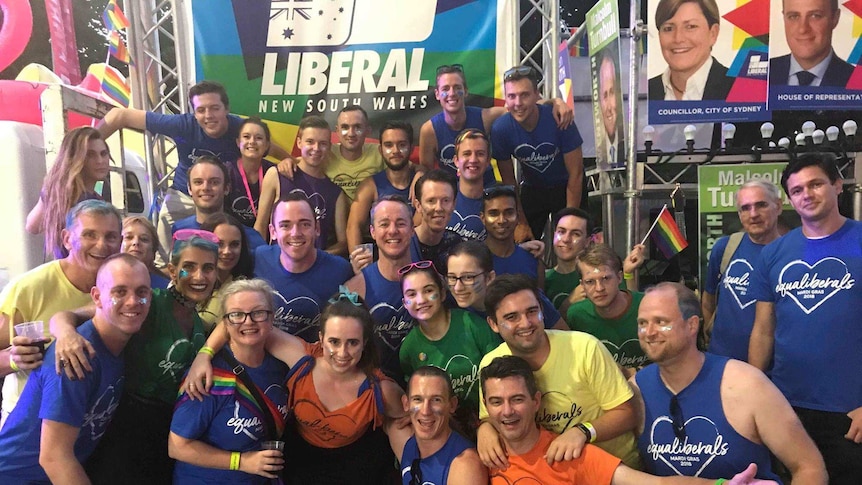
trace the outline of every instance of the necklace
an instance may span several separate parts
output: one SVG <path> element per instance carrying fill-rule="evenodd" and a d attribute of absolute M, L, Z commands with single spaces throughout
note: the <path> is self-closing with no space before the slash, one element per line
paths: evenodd
<path fill-rule="evenodd" d="M 192 309 L 196 308 L 196 303 L 183 295 L 173 285 L 168 288 L 169 294 L 182 306 L 186 308 Z"/>

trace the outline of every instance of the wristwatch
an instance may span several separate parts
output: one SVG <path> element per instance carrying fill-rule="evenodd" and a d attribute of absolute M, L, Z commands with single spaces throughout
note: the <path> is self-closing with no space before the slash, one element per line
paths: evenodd
<path fill-rule="evenodd" d="M 596 438 L 596 434 L 595 429 L 590 423 L 579 423 L 574 426 L 584 433 L 587 439 L 587 442 L 590 443 L 594 442 Z"/>

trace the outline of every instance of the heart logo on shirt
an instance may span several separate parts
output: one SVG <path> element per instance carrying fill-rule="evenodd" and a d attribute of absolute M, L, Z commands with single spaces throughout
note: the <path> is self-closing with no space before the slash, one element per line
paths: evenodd
<path fill-rule="evenodd" d="M 313 430 L 313 434 L 319 439 L 327 442 L 336 439 L 347 440 L 350 436 L 343 434 L 340 430 L 356 431 L 356 422 L 350 415 L 331 412 L 327 412 L 322 409 L 313 401 L 302 399 L 298 399 L 294 405 L 294 413 L 298 422 Z"/>
<path fill-rule="evenodd" d="M 737 259 L 730 262 L 722 279 L 722 283 L 726 289 L 728 289 L 736 301 L 740 309 L 744 309 L 754 303 L 756 300 L 747 296 L 750 282 L 750 278 L 753 272 L 753 267 L 749 262 L 743 259 Z"/>
<path fill-rule="evenodd" d="M 673 423 L 669 416 L 660 416 L 653 422 L 650 432 L 650 443 L 647 448 L 647 459 L 660 460 L 678 475 L 698 477 L 709 464 L 718 456 L 727 455 L 728 445 L 712 420 L 702 416 L 695 416 L 686 420 L 684 424 L 686 436 L 682 443 L 674 434 Z M 701 441 L 693 441 L 692 436 L 699 437 Z M 656 443 L 656 436 L 660 437 L 661 442 Z M 692 469 L 696 469 L 695 473 L 691 473 Z"/>
<path fill-rule="evenodd" d="M 855 282 L 846 265 L 842 260 L 834 257 L 828 257 L 822 259 L 813 265 L 801 260 L 791 261 L 781 270 L 775 290 L 781 297 L 790 297 L 804 313 L 809 315 L 841 290 L 849 290 L 855 286 Z"/>
<path fill-rule="evenodd" d="M 491 479 L 499 479 L 503 480 L 506 484 L 511 485 L 544 485 L 542 482 L 535 478 L 531 477 L 522 477 L 515 480 L 514 482 L 509 480 L 510 479 L 500 474 L 503 472 L 495 471 L 491 473 Z"/>
<path fill-rule="evenodd" d="M 523 144 L 516 147 L 513 153 L 514 157 L 520 162 L 530 168 L 540 173 L 544 173 L 548 168 L 557 156 L 559 149 L 555 144 L 548 142 L 544 142 L 536 146 L 529 144 Z"/>
<path fill-rule="evenodd" d="M 399 349 L 403 340 L 415 324 L 413 320 L 404 310 L 403 304 L 397 308 L 386 302 L 381 302 L 370 308 L 370 313 L 375 323 L 374 332 L 386 346 L 396 353 Z"/>
<path fill-rule="evenodd" d="M 448 144 L 440 149 L 439 155 L 441 168 L 444 166 L 449 168 L 454 171 L 457 171 L 457 168 L 454 162 L 455 149 L 454 144 Z"/>
<path fill-rule="evenodd" d="M 608 349 L 614 357 L 615 362 L 625 367 L 637 367 L 645 364 L 649 361 L 643 353 L 637 338 L 627 340 L 618 346 L 614 343 L 606 340 L 601 341 Z"/>
<path fill-rule="evenodd" d="M 273 292 L 276 299 L 275 304 L 274 325 L 278 328 L 292 335 L 301 336 L 305 333 L 311 332 L 315 334 L 310 337 L 315 337 L 317 333 L 312 330 L 318 326 L 320 315 L 320 309 L 317 301 L 310 297 L 306 296 L 298 296 L 288 300 L 278 291 Z"/>
<path fill-rule="evenodd" d="M 479 379 L 479 369 L 477 364 L 472 361 L 466 356 L 458 354 L 451 357 L 445 364 L 443 369 L 451 376 L 453 389 L 460 396 L 469 396 L 475 384 Z M 461 363 L 465 363 L 463 365 L 471 369 L 471 374 L 460 374 L 456 375 L 449 371 L 449 367 L 456 363 Z"/>
<path fill-rule="evenodd" d="M 486 232 L 484 224 L 478 214 L 467 214 L 466 217 L 461 215 L 456 209 L 452 214 L 447 229 L 454 231 L 462 238 L 472 239 L 482 241 L 486 238 Z M 481 228 L 479 233 L 471 228 Z"/>

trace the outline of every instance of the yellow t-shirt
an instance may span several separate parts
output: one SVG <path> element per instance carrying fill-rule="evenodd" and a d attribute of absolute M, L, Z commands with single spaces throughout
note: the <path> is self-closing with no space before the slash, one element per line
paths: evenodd
<path fill-rule="evenodd" d="M 40 320 L 44 322 L 45 335 L 50 336 L 48 321 L 53 315 L 61 311 L 79 308 L 92 302 L 89 292 L 82 292 L 73 285 L 62 271 L 59 261 L 55 260 L 44 264 L 13 279 L 0 294 L 0 313 L 9 318 L 10 322 L 18 323 Z M 6 376 L 3 386 L 2 410 L 5 417 L 14 408 L 29 376 L 30 371 L 20 371 Z M 9 324 L 10 340 L 14 335 L 14 324 Z M 23 319 L 19 322 L 15 322 L 16 311 Z"/>
<path fill-rule="evenodd" d="M 367 144 L 363 146 L 362 156 L 354 161 L 349 161 L 341 157 L 340 144 L 335 144 L 331 147 L 329 160 L 327 162 L 326 175 L 347 194 L 350 200 L 354 200 L 358 185 L 365 179 L 385 169 L 385 165 L 377 144 Z"/>
<path fill-rule="evenodd" d="M 606 411 L 624 403 L 633 397 L 633 393 L 609 352 L 596 338 L 583 332 L 547 330 L 550 343 L 550 352 L 546 361 L 539 370 L 534 372 L 543 399 L 537 417 L 538 423 L 545 428 L 559 434 L 580 423 L 594 421 Z M 633 432 L 629 432 L 615 438 L 595 444 L 620 459 L 630 467 L 639 468 L 639 461 Z M 479 369 L 486 367 L 494 358 L 512 354 L 507 344 L 503 343 L 494 350 L 484 356 Z M 480 390 L 480 420 L 489 417 Z"/>

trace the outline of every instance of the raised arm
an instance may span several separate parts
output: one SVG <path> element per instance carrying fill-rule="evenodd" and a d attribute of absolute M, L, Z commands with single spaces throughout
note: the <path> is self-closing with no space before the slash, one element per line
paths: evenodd
<path fill-rule="evenodd" d="M 95 348 L 76 331 L 77 327 L 95 316 L 95 305 L 91 304 L 71 311 L 59 312 L 51 318 L 49 325 L 51 333 L 56 338 L 55 347 L 55 369 L 58 374 L 62 371 L 71 379 L 83 379 L 86 372 L 93 372 L 88 359 L 95 357 Z M 61 366 L 61 362 L 69 364 Z"/>
<path fill-rule="evenodd" d="M 584 166 L 581 146 L 580 147 L 564 154 L 564 162 L 569 175 L 566 191 L 567 207 L 579 207 L 581 202 L 582 194 L 582 189 L 584 173 Z"/>
<path fill-rule="evenodd" d="M 115 107 L 111 109 L 99 123 L 96 128 L 102 135 L 106 139 L 111 136 L 114 132 L 121 129 L 128 128 L 144 131 L 146 128 L 146 112 L 142 110 Z"/>
<path fill-rule="evenodd" d="M 270 170 L 265 173 L 264 179 L 261 185 L 258 214 L 253 228 L 263 237 L 264 241 L 270 241 L 269 226 L 273 209 L 279 190 L 278 170 Z"/>

